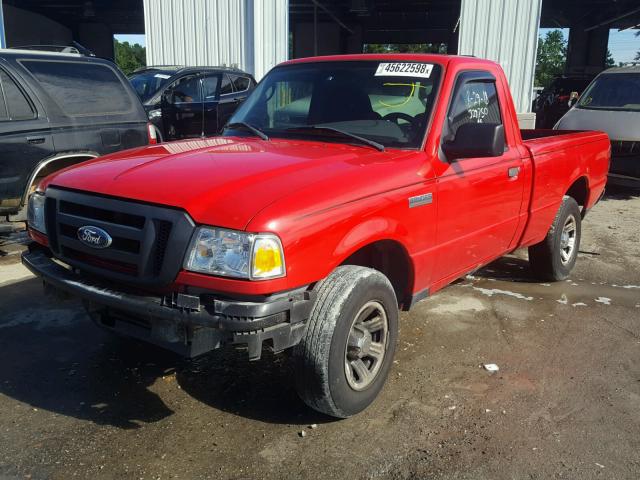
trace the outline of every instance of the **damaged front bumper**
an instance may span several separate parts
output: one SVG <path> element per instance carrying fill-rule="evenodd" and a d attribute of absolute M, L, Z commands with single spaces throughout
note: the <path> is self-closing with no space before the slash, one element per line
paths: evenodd
<path fill-rule="evenodd" d="M 118 333 L 152 343 L 189 357 L 194 357 L 230 343 L 246 345 L 250 359 L 260 359 L 264 343 L 276 352 L 292 347 L 300 341 L 315 298 L 314 291 L 306 287 L 283 293 L 255 298 L 232 298 L 208 292 L 199 294 L 173 293 L 158 295 L 126 289 L 68 268 L 53 259 L 48 250 L 33 245 L 22 256 L 22 263 L 32 272 L 42 278 L 45 288 L 82 298 L 89 315 L 100 326 Z"/>

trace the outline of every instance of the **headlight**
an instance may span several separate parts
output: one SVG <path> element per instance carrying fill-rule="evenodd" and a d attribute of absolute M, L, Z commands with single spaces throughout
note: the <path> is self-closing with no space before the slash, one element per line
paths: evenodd
<path fill-rule="evenodd" d="M 192 240 L 184 264 L 184 268 L 191 271 L 223 276 L 251 279 L 270 279 L 284 276 L 286 272 L 282 246 L 278 237 L 272 234 L 252 234 L 238 231 L 199 226 Z"/>
<path fill-rule="evenodd" d="M 28 205 L 27 220 L 29 227 L 46 235 L 46 228 L 44 216 L 45 195 L 37 192 L 31 195 L 29 199 Z"/>

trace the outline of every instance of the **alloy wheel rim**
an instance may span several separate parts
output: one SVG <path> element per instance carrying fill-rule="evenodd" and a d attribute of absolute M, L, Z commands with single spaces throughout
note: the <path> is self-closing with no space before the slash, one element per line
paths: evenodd
<path fill-rule="evenodd" d="M 561 263 L 564 265 L 568 264 L 571 260 L 574 254 L 576 245 L 577 235 L 577 221 L 573 215 L 569 215 L 564 224 L 561 235 L 560 246 Z"/>
<path fill-rule="evenodd" d="M 350 330 L 345 350 L 344 361 L 346 379 L 350 387 L 357 391 L 365 390 L 376 378 L 383 364 L 386 353 L 388 340 L 388 318 L 384 308 L 379 301 L 368 301 L 356 314 Z"/>

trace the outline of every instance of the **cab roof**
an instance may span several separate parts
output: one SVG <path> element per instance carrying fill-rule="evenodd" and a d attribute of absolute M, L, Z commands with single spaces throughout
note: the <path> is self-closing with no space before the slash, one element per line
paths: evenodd
<path fill-rule="evenodd" d="M 453 63 L 467 63 L 472 62 L 481 65 L 496 65 L 496 62 L 471 56 L 438 54 L 408 53 L 394 53 L 380 54 L 377 53 L 373 54 L 355 54 L 339 55 L 308 57 L 290 60 L 282 63 L 279 65 L 286 65 L 302 63 L 332 62 L 343 61 L 364 61 L 427 62 L 434 63 L 446 66 Z"/>

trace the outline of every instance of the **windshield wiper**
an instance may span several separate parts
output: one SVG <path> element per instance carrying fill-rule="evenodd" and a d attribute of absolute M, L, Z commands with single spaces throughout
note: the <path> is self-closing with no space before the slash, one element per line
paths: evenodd
<path fill-rule="evenodd" d="M 254 126 L 248 123 L 240 121 L 241 122 L 234 122 L 226 125 L 224 129 L 228 128 L 232 129 L 240 127 L 244 127 L 263 140 L 268 141 L 269 137 L 262 131 Z"/>
<path fill-rule="evenodd" d="M 349 132 L 331 127 L 323 126 L 309 125 L 311 126 L 306 126 L 289 128 L 285 131 L 290 132 L 318 131 L 330 131 L 355 140 L 361 143 L 365 144 L 374 148 L 380 151 L 384 151 L 385 149 L 384 145 Z"/>

